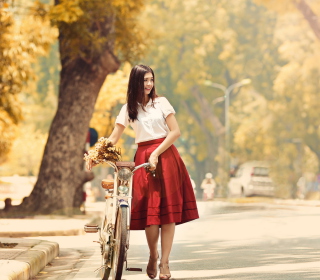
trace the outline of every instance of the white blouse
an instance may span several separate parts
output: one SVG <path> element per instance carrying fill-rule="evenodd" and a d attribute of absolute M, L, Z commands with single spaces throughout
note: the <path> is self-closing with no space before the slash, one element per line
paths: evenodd
<path fill-rule="evenodd" d="M 120 124 L 126 127 L 130 124 L 136 134 L 135 143 L 138 143 L 161 138 L 166 137 L 169 132 L 169 129 L 167 125 L 165 120 L 168 115 L 172 113 L 175 114 L 175 110 L 174 109 L 169 102 L 165 97 L 157 97 L 154 101 L 154 108 L 152 105 L 152 101 L 151 98 L 145 107 L 144 106 L 144 111 L 139 105 L 138 112 L 138 119 L 133 122 L 129 120 L 127 108 L 127 104 L 123 105 L 121 109 L 119 114 L 116 119 L 116 123 Z"/>

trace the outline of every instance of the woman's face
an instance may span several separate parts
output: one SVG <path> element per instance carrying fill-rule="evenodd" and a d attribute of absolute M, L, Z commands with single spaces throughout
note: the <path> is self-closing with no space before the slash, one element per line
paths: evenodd
<path fill-rule="evenodd" d="M 145 95 L 151 94 L 150 93 L 154 85 L 154 83 L 153 76 L 151 72 L 149 72 L 144 75 L 144 89 Z"/>

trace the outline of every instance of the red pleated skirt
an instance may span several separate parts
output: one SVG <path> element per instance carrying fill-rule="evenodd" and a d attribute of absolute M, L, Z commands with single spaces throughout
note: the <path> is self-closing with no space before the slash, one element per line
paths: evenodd
<path fill-rule="evenodd" d="M 199 218 L 196 201 L 188 172 L 175 146 L 171 145 L 167 150 L 160 155 L 156 171 L 155 177 L 149 172 L 142 168 L 136 171 L 133 180 L 133 195 L 131 213 L 131 230 L 142 230 L 151 225 L 160 225 L 172 223 L 181 224 Z M 135 164 L 139 165 L 148 161 L 151 153 L 162 143 L 165 138 L 139 143 L 135 158 Z"/>

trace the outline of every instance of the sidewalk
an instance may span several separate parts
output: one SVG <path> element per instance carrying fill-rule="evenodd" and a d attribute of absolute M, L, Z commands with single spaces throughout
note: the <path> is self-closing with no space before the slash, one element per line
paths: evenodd
<path fill-rule="evenodd" d="M 0 243 L 3 248 L 0 248 L 0 272 L 1 270 L 0 280 L 25 280 L 37 275 L 43 268 L 59 254 L 59 247 L 58 243 L 35 239 L 9 238 L 0 238 Z"/>
<path fill-rule="evenodd" d="M 80 216 L 71 218 L 67 218 L 62 216 L 53 216 L 49 217 L 43 216 L 37 216 L 33 218 L 19 219 L 0 219 L 0 280 L 26 280 L 35 276 L 50 262 L 59 255 L 59 244 L 55 242 L 46 241 L 44 236 L 60 236 L 79 235 L 84 234 L 84 225 L 91 222 L 97 217 L 97 213 L 90 213 L 90 215 Z M 22 237 L 38 237 L 35 239 L 25 239 Z"/>

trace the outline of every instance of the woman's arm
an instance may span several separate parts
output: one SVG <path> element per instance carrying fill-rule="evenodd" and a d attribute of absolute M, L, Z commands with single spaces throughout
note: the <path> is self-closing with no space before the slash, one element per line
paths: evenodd
<path fill-rule="evenodd" d="M 125 128 L 126 127 L 118 123 L 117 122 L 111 134 L 108 138 L 112 143 L 113 145 L 117 145 L 116 144 L 120 138 Z"/>
<path fill-rule="evenodd" d="M 120 138 L 125 128 L 126 127 L 120 124 L 116 123 L 116 124 L 111 134 L 108 139 L 112 142 L 113 145 L 117 145 L 116 144 Z M 89 170 L 91 170 L 96 164 L 95 165 L 91 159 L 90 161 L 86 162 L 86 168 Z"/>
<path fill-rule="evenodd" d="M 166 119 L 166 123 L 170 131 L 163 142 L 152 152 L 149 159 L 149 163 L 155 167 L 150 168 L 150 170 L 155 170 L 158 160 L 159 155 L 161 154 L 171 146 L 179 137 L 181 135 L 179 127 L 176 119 L 173 113 L 172 113 L 168 115 Z"/>

